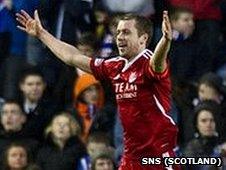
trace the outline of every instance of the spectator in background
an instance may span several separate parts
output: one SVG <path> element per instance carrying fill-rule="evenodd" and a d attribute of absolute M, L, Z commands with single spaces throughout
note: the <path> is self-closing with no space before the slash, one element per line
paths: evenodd
<path fill-rule="evenodd" d="M 98 51 L 98 43 L 96 38 L 95 35 L 90 32 L 85 32 L 87 33 L 83 33 L 79 39 L 78 43 L 77 44 L 77 48 L 85 55 L 91 57 L 95 57 Z M 85 73 L 85 72 L 78 68 L 76 68 L 78 76 L 80 76 Z"/>
<path fill-rule="evenodd" d="M 204 74 L 200 79 L 198 87 L 198 100 L 194 100 L 194 104 L 196 105 L 199 101 L 207 100 L 211 100 L 216 102 L 220 107 L 222 111 L 220 117 L 222 121 L 222 126 L 219 132 L 221 137 L 221 140 L 224 141 L 226 140 L 226 135 L 225 131 L 226 127 L 226 112 L 225 114 L 226 106 L 226 102 L 225 98 L 226 94 L 225 86 L 223 85 L 223 81 L 221 77 L 217 76 L 215 73 L 211 72 Z"/>
<path fill-rule="evenodd" d="M 74 170 L 78 163 L 81 157 L 82 157 L 86 154 L 86 150 L 85 147 L 81 141 L 79 137 L 80 133 L 80 128 L 78 122 L 74 119 L 72 115 L 66 112 L 60 112 L 60 114 L 56 115 L 53 119 L 49 126 L 46 130 L 46 141 L 42 148 L 39 151 L 37 159 L 37 162 L 43 170 Z"/>
<path fill-rule="evenodd" d="M 195 40 L 193 34 L 195 27 L 192 11 L 188 8 L 180 7 L 175 7 L 170 9 L 170 20 L 172 25 L 173 31 L 173 38 L 172 47 L 170 51 L 169 57 L 171 64 L 171 70 L 173 79 L 176 79 L 185 80 L 190 83 L 195 80 L 196 82 L 198 78 L 199 77 L 207 71 L 205 67 L 201 67 L 203 66 L 199 63 L 204 61 L 208 58 L 207 54 L 200 44 Z"/>
<path fill-rule="evenodd" d="M 102 151 L 112 151 L 113 153 L 113 149 L 110 144 L 110 139 L 108 135 L 107 137 L 107 134 L 100 132 L 98 132 L 94 133 L 90 134 L 90 135 L 87 142 L 87 149 L 89 154 L 92 160 L 95 156 L 97 156 L 98 153 Z"/>
<path fill-rule="evenodd" d="M 96 132 L 89 135 L 88 140 L 86 146 L 87 147 L 88 155 L 84 156 L 80 161 L 76 170 L 87 170 L 91 169 L 91 164 L 94 159 L 100 154 L 102 153 L 106 153 L 106 152 L 110 154 L 111 158 L 115 157 L 114 156 L 114 150 L 110 145 L 110 139 L 107 135 L 106 133 L 100 132 Z"/>
<path fill-rule="evenodd" d="M 116 104 L 113 93 L 111 87 L 108 82 L 102 81 L 100 82 L 101 86 L 101 96 L 103 92 L 104 94 L 104 102 L 100 109 L 99 105 L 98 108 L 94 117 L 93 118 L 93 122 L 90 129 L 91 133 L 96 131 L 100 131 L 108 133 L 110 136 L 114 136 L 113 135 L 114 117 L 115 117 L 116 109 Z M 91 57 L 95 57 L 97 53 L 98 49 L 97 47 L 98 45 L 96 37 L 93 34 L 89 33 L 83 33 L 77 45 L 77 47 L 83 54 L 88 56 Z M 80 84 L 81 82 L 84 77 L 89 77 L 93 80 L 92 76 L 84 76 L 85 72 L 77 68 L 76 69 L 79 77 L 74 81 Z M 75 91 L 74 89 L 74 96 L 76 96 Z M 64 82 L 64 79 L 61 80 Z M 103 96 L 100 97 L 103 98 Z M 86 127 L 85 125 L 84 128 Z"/>
<path fill-rule="evenodd" d="M 185 85 L 182 84 L 180 89 L 174 85 L 174 91 L 180 91 L 182 92 L 177 92 L 172 96 L 177 96 L 173 98 L 176 98 L 179 110 L 181 122 L 180 128 L 180 132 L 181 136 L 180 139 L 184 139 L 183 144 L 187 142 L 191 139 L 193 134 L 192 127 L 192 121 L 193 114 L 192 109 L 193 111 L 194 106 L 196 106 L 201 102 L 206 100 L 210 100 L 216 102 L 219 106 L 222 111 L 221 111 L 219 116 L 221 119 L 222 125 L 221 123 L 219 131 L 220 137 L 223 142 L 226 138 L 226 132 L 225 134 L 226 122 L 225 113 L 224 111 L 226 108 L 225 94 L 226 94 L 222 79 L 214 73 L 212 72 L 208 72 L 203 75 L 199 79 L 198 84 L 195 86 L 196 90 L 194 90 L 194 85 L 192 86 L 187 84 Z M 191 94 L 195 92 L 195 95 Z M 187 87 L 182 87 L 185 86 Z"/>
<path fill-rule="evenodd" d="M 115 170 L 116 168 L 114 161 L 112 158 L 112 157 L 113 156 L 108 153 L 101 153 L 97 156 L 96 156 L 92 162 L 91 170 Z"/>
<path fill-rule="evenodd" d="M 23 112 L 18 102 L 14 100 L 6 100 L 4 104 L 3 105 L 1 112 L 1 124 L 2 128 L 0 132 L 0 153 L 3 154 L 7 146 L 11 145 L 13 143 L 18 142 L 25 145 L 30 150 L 33 157 L 35 157 L 37 153 L 38 147 L 39 145 L 37 141 L 33 139 L 27 134 L 25 128 L 24 130 L 24 125 L 26 121 L 26 116 Z M 3 162 L 3 155 L 1 155 L 1 166 Z"/>
<path fill-rule="evenodd" d="M 26 51 L 27 39 L 27 35 L 20 31 L 16 28 L 17 23 L 14 16 L 18 12 L 22 9 L 29 11 L 27 12 L 33 15 L 34 9 L 37 9 L 39 4 L 39 0 L 2 0 L 2 3 L 0 3 L 4 5 L 3 13 L 5 10 L 5 14 L 2 19 L 1 17 L 1 22 L 4 22 L 5 19 L 7 19 L 8 29 L 10 36 L 10 40 L 9 55 L 2 66 L 3 71 L 2 73 L 4 78 L 3 79 L 3 97 L 6 98 L 15 98 L 19 74 L 21 73 L 22 69 L 28 65 L 26 62 Z"/>
<path fill-rule="evenodd" d="M 196 30 L 195 35 L 198 45 L 206 51 L 207 57 L 200 60 L 199 67 L 205 69 L 207 70 L 205 71 L 212 71 L 213 69 L 214 63 L 219 55 L 219 46 L 220 40 L 219 38 L 221 33 L 220 30 L 220 23 L 222 16 L 220 9 L 220 4 L 221 0 L 207 0 L 203 1 L 197 0 L 168 0 L 169 4 L 174 7 L 183 7 L 190 8 L 194 14 L 194 18 L 196 22 Z"/>
<path fill-rule="evenodd" d="M 3 166 L 2 170 L 41 170 L 38 166 L 32 163 L 32 159 L 30 155 L 28 150 L 27 150 L 26 146 L 23 145 L 18 143 L 14 143 L 7 147 L 7 148 L 4 154 L 4 168 Z"/>
<path fill-rule="evenodd" d="M 95 27 L 93 9 L 93 0 L 86 1 L 82 0 L 54 0 L 46 1 L 42 1 L 39 10 L 41 19 L 48 31 L 50 31 L 56 38 L 64 41 L 72 45 L 77 44 L 81 35 L 85 32 L 94 32 Z M 76 71 L 73 67 L 66 65 L 54 57 L 52 53 L 48 49 L 44 48 L 42 44 L 31 36 L 29 39 L 28 58 L 29 62 L 35 65 L 39 66 L 44 74 L 47 85 L 47 88 L 50 94 L 60 108 L 60 110 L 64 110 L 71 106 L 73 101 L 72 98 L 72 92 L 74 80 L 76 79 Z"/>
<path fill-rule="evenodd" d="M 54 91 L 54 99 L 56 99 L 55 102 L 59 105 L 61 109 L 65 109 L 72 108 L 73 106 L 73 90 L 74 82 L 77 81 L 78 76 L 79 76 L 85 73 L 85 72 L 80 69 L 76 68 L 72 67 L 74 68 L 71 68 L 62 73 L 58 79 L 59 84 L 57 86 Z M 90 57 L 95 57 L 96 54 L 98 50 L 98 44 L 97 40 L 95 36 L 92 32 L 86 32 L 82 33 L 78 40 L 78 41 L 76 44 L 77 48 L 85 55 L 89 56 Z"/>
<path fill-rule="evenodd" d="M 95 4 L 95 6 L 94 11 L 96 19 L 97 24 L 96 25 L 96 36 L 98 40 L 100 45 L 99 54 L 100 57 L 106 58 L 113 54 L 114 55 L 116 55 L 116 46 L 114 38 L 114 33 L 116 30 L 116 24 L 115 24 L 117 16 L 110 16 L 107 10 L 106 10 L 101 2 L 102 1 L 100 1 Z"/>
<path fill-rule="evenodd" d="M 200 78 L 198 88 L 198 93 L 199 99 L 200 101 L 207 100 L 213 100 L 219 104 L 221 104 L 223 102 L 225 95 L 225 90 L 223 84 L 222 79 L 214 73 L 212 72 L 210 72 L 205 74 Z"/>
<path fill-rule="evenodd" d="M 195 107 L 194 126 L 196 134 L 195 133 L 195 138 L 190 141 L 187 145 L 184 151 L 184 156 L 189 157 L 209 157 L 213 154 L 214 150 L 214 149 L 219 143 L 218 131 L 220 123 L 219 114 L 220 116 L 220 110 L 219 106 L 216 102 L 212 101 L 204 101 Z M 188 168 L 190 169 L 188 170 L 200 169 L 202 168 L 197 166 L 193 166 Z"/>
<path fill-rule="evenodd" d="M 78 79 L 75 84 L 74 90 L 75 102 L 75 110 L 76 108 L 78 114 L 81 118 L 83 123 L 83 128 L 82 137 L 83 141 L 86 141 L 94 118 L 99 110 L 103 107 L 104 101 L 103 96 L 103 92 L 102 87 L 101 87 L 99 82 L 93 76 L 89 74 L 82 74 Z"/>
<path fill-rule="evenodd" d="M 30 134 L 32 136 L 41 141 L 43 140 L 44 129 L 50 121 L 51 120 L 56 109 L 56 107 L 44 94 L 46 86 L 46 83 L 42 74 L 38 69 L 33 68 L 31 69 L 25 70 L 20 78 L 19 87 L 21 91 L 20 102 L 23 109 L 27 116 L 26 128 Z"/>
<path fill-rule="evenodd" d="M 193 98 L 192 91 L 193 81 L 198 79 L 200 72 L 204 70 L 205 71 L 202 67 L 196 66 L 196 62 L 199 58 L 203 58 L 205 54 L 199 47 L 192 35 L 195 27 L 193 18 L 193 14 L 191 10 L 187 8 L 179 7 L 175 7 L 170 9 L 169 16 L 173 31 L 173 38 L 169 56 L 171 72 L 171 78 L 173 83 L 173 99 L 172 103 L 175 107 L 171 112 L 173 113 L 173 117 L 177 117 L 178 124 L 180 128 L 179 135 L 179 141 L 182 145 L 187 142 L 192 138 L 193 133 L 189 131 L 190 127 L 190 123 L 186 123 L 191 121 L 189 116 L 193 108 L 191 103 Z"/>
<path fill-rule="evenodd" d="M 148 17 L 154 14 L 155 13 L 154 4 L 153 0 L 133 0 L 129 1 L 123 0 L 116 0 L 118 1 L 112 0 L 103 0 L 101 1 L 104 6 L 107 10 L 108 12 L 115 13 L 130 13 L 128 12 L 134 13 Z"/>

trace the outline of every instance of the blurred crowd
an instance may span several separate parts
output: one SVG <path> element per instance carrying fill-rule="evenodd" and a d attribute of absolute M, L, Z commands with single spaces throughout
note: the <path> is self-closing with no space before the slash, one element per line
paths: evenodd
<path fill-rule="evenodd" d="M 168 58 L 170 63 L 172 86 L 172 108 L 170 114 L 177 123 L 179 128 L 178 147 L 174 149 L 178 156 L 201 157 L 221 156 L 224 161 L 223 165 L 226 169 L 226 18 L 226 0 L 220 0 L 0 0 L 0 107 L 1 111 L 0 118 L 0 170 L 113 170 L 118 167 L 123 150 L 123 133 L 113 92 L 108 82 L 99 82 L 93 76 L 73 67 L 66 65 L 55 57 L 38 39 L 29 36 L 18 29 L 15 14 L 23 9 L 33 16 L 34 9 L 38 9 L 39 15 L 45 28 L 57 38 L 77 47 L 85 55 L 92 57 L 101 57 L 105 58 L 117 56 L 117 50 L 114 38 L 117 23 L 121 15 L 130 12 L 145 16 L 153 22 L 152 41 L 149 47 L 153 51 L 161 35 L 162 10 L 168 10 L 173 32 L 173 40 Z M 220 168 L 212 166 L 184 166 L 183 169 L 193 170 L 211 170 Z"/>

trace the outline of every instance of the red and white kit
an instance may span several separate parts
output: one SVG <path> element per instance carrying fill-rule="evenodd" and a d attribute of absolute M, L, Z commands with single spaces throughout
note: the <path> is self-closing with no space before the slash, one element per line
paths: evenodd
<path fill-rule="evenodd" d="M 141 166 L 141 157 L 161 157 L 165 153 L 169 153 L 169 156 L 174 156 L 173 151 L 172 151 L 176 144 L 177 134 L 177 128 L 171 117 L 167 114 L 170 109 L 170 103 L 171 85 L 169 75 L 169 67 L 162 73 L 157 73 L 152 70 L 150 66 L 150 60 L 152 56 L 152 51 L 146 49 L 130 61 L 122 57 L 117 57 L 109 59 L 92 59 L 91 63 L 90 63 L 92 71 L 95 77 L 100 80 L 107 80 L 113 85 L 119 110 L 121 120 L 124 130 L 124 141 L 125 149 L 120 170 L 127 170 L 151 169 L 155 169 L 155 167 Z M 162 168 L 158 166 L 158 170 Z"/>

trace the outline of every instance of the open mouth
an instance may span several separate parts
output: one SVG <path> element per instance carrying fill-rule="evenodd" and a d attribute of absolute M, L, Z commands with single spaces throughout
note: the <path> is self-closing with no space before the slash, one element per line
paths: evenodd
<path fill-rule="evenodd" d="M 119 42 L 121 43 L 118 43 L 118 47 L 120 48 L 124 48 L 128 46 L 127 45 L 126 43 Z"/>
<path fill-rule="evenodd" d="M 128 47 L 125 45 L 120 45 L 117 47 L 122 48 Z"/>

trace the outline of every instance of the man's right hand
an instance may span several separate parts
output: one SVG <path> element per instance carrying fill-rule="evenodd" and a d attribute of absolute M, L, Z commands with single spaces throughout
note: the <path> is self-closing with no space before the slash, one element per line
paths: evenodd
<path fill-rule="evenodd" d="M 39 18 L 37 10 L 35 10 L 34 15 L 34 19 L 26 12 L 23 10 L 21 10 L 21 12 L 16 14 L 16 19 L 20 24 L 20 26 L 17 26 L 19 29 L 23 31 L 28 33 L 30 35 L 34 36 L 39 37 L 40 32 L 44 29 L 43 28 Z"/>

